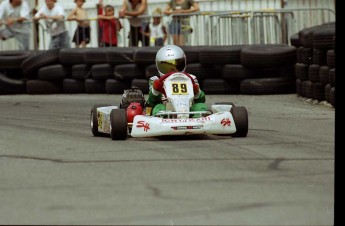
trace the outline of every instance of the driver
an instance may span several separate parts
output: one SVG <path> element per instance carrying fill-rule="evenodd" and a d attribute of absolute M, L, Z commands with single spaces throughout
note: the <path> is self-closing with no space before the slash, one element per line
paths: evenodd
<path fill-rule="evenodd" d="M 150 86 L 149 91 L 149 97 L 147 101 L 147 105 L 152 108 L 152 116 L 156 115 L 160 111 L 165 111 L 167 107 L 163 104 L 166 99 L 162 79 L 163 79 L 174 73 L 179 72 L 183 73 L 195 81 L 193 83 L 194 100 L 192 105 L 190 111 L 206 111 L 207 107 L 205 103 L 205 95 L 203 91 L 199 88 L 199 84 L 197 80 L 196 76 L 189 74 L 185 72 L 186 66 L 186 56 L 183 50 L 179 47 L 175 45 L 168 45 L 163 47 L 157 52 L 156 57 L 156 66 L 160 76 L 160 79 L 156 76 L 151 77 L 149 83 Z"/>

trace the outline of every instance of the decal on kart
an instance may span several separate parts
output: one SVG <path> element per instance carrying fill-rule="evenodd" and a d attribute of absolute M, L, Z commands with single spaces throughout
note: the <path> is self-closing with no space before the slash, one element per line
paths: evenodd
<path fill-rule="evenodd" d="M 170 127 L 174 130 L 191 130 L 196 129 L 200 129 L 204 126 L 177 126 L 179 127 L 175 126 L 177 127 Z"/>
<path fill-rule="evenodd" d="M 226 126 L 230 126 L 231 124 L 231 122 L 229 118 L 225 118 L 221 120 L 221 124 L 225 127 Z"/>
<path fill-rule="evenodd" d="M 150 124 L 145 122 L 146 121 L 138 121 L 137 124 L 137 126 L 135 127 L 140 128 L 144 128 L 144 132 L 147 132 L 150 128 L 150 126 L 149 128 Z"/>
<path fill-rule="evenodd" d="M 209 117 L 196 118 L 192 118 L 178 119 L 162 119 L 162 123 L 177 123 L 194 122 L 204 122 L 211 121 L 211 117 L 207 116 Z"/>
<path fill-rule="evenodd" d="M 98 123 L 98 127 L 99 129 L 103 129 L 103 113 L 99 111 L 97 113 Z"/>
<path fill-rule="evenodd" d="M 171 83 L 172 89 L 172 95 L 188 95 L 187 83 L 183 82 L 173 82 Z"/>

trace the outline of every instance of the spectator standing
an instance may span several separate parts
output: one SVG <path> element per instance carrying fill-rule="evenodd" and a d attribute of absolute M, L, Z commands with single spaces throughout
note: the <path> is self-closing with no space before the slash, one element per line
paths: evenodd
<path fill-rule="evenodd" d="M 123 0 L 122 8 L 121 9 L 119 13 L 119 17 L 122 18 L 126 16 L 130 16 L 129 23 L 130 23 L 129 44 L 131 46 L 138 46 L 139 41 L 141 41 L 143 47 L 144 46 L 149 46 L 149 37 L 144 34 L 148 32 L 149 32 L 148 22 L 148 18 L 138 18 L 138 16 L 145 15 L 147 15 L 147 0 Z"/>
<path fill-rule="evenodd" d="M 29 50 L 30 34 L 30 25 L 28 22 L 24 22 L 30 18 L 30 8 L 26 0 L 4 0 L 0 5 L 0 25 L 5 23 L 6 27 L 0 31 L 0 40 L 6 40 L 11 38 L 15 38 L 18 41 L 20 50 Z"/>
<path fill-rule="evenodd" d="M 169 33 L 173 35 L 173 41 L 175 45 L 184 45 L 185 41 L 183 33 L 186 32 L 192 32 L 192 29 L 190 27 L 190 21 L 189 16 L 176 16 L 174 17 L 173 17 L 172 21 L 169 26 Z M 199 5 L 196 1 L 192 0 L 170 0 L 164 12 L 167 15 L 182 14 L 186 13 L 191 13 L 199 11 Z"/>
<path fill-rule="evenodd" d="M 101 29 L 101 41 L 103 46 L 106 47 L 115 47 L 118 45 L 117 41 L 117 32 L 122 28 L 121 24 L 118 19 L 114 16 L 115 12 L 114 7 L 110 5 L 106 5 L 104 8 L 104 16 L 103 13 L 103 1 L 99 0 L 98 16 L 100 31 Z"/>
<path fill-rule="evenodd" d="M 69 20 L 73 20 L 77 21 L 78 25 L 73 38 L 72 40 L 76 45 L 77 49 L 79 47 L 85 48 L 88 43 L 89 45 L 90 39 L 90 22 L 88 19 L 87 11 L 86 10 L 82 8 L 84 3 L 85 3 L 85 0 L 76 0 L 74 1 L 76 4 L 76 8 L 73 9 L 69 15 L 67 19 Z"/>
<path fill-rule="evenodd" d="M 149 32 L 144 34 L 150 36 L 151 43 L 152 43 L 156 46 L 163 46 L 167 38 L 167 32 L 166 28 L 161 21 L 162 16 L 162 12 L 160 8 L 156 8 L 153 12 L 152 14 L 153 18 L 153 23 L 149 25 Z"/>
<path fill-rule="evenodd" d="M 57 3 L 56 4 L 57 0 L 45 0 L 46 5 L 41 8 L 35 15 L 35 19 L 44 19 L 46 24 L 48 33 L 50 33 L 51 36 L 50 49 L 67 48 L 71 47 L 70 46 L 69 41 L 69 36 L 68 32 L 65 27 L 65 23 L 64 21 L 65 15 L 65 11 L 63 7 Z"/>

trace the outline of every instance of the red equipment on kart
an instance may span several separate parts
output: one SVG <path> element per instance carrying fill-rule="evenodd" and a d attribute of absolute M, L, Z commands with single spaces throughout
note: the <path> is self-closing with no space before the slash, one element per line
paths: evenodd
<path fill-rule="evenodd" d="M 153 88 L 157 91 L 165 95 L 166 95 L 165 91 L 163 87 L 163 84 L 165 80 L 166 79 L 173 74 L 178 73 L 176 72 L 173 72 L 166 74 L 161 77 L 153 82 Z M 187 76 L 191 79 L 193 86 L 194 94 L 200 93 L 199 92 L 199 85 L 195 83 L 194 79 L 187 73 L 183 72 L 179 72 Z"/>
<path fill-rule="evenodd" d="M 134 119 L 135 116 L 138 115 L 142 115 L 144 114 L 143 109 L 140 103 L 136 102 L 131 102 L 126 111 L 127 115 L 127 121 L 130 123 L 132 123 Z"/>

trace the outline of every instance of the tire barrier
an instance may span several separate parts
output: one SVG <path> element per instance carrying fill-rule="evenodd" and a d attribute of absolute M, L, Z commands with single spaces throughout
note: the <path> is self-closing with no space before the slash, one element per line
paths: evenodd
<path fill-rule="evenodd" d="M 297 61 L 295 65 L 296 87 L 297 95 L 319 101 L 326 101 L 335 107 L 335 87 L 336 83 L 335 56 L 335 52 L 334 48 L 335 44 L 335 23 L 329 23 L 305 29 L 290 37 L 292 45 L 298 48 L 296 57 Z"/>
<path fill-rule="evenodd" d="M 122 94 L 123 90 L 134 86 L 140 88 L 145 94 L 149 92 L 148 81 L 151 76 L 160 76 L 155 65 L 155 55 L 160 47 L 145 47 L 141 48 L 135 47 L 112 47 L 108 48 L 87 48 L 83 49 L 77 48 L 42 51 L 13 51 L 0 53 L 0 94 L 6 94 L 27 93 L 32 94 L 79 93 L 98 94 L 102 93 L 113 94 Z M 284 45 L 247 45 L 225 46 L 183 46 L 187 59 L 186 72 L 196 75 L 203 90 L 208 94 L 247 94 L 251 95 L 268 94 L 294 93 L 296 89 L 295 74 L 300 79 L 299 92 L 302 92 L 302 82 L 308 80 L 310 75 L 314 78 L 318 77 L 319 69 L 315 69 L 309 76 L 309 64 L 312 64 L 313 48 L 306 49 L 295 34 L 294 38 L 299 47 Z M 328 68 L 333 68 L 334 62 L 334 51 L 326 52 L 325 47 L 330 45 L 329 38 L 323 39 L 321 32 L 318 38 L 318 45 L 322 47 L 322 55 L 329 64 Z M 323 67 L 322 72 L 323 78 L 316 81 L 324 85 L 327 78 L 327 84 L 333 84 L 328 82 L 331 72 Z"/>

